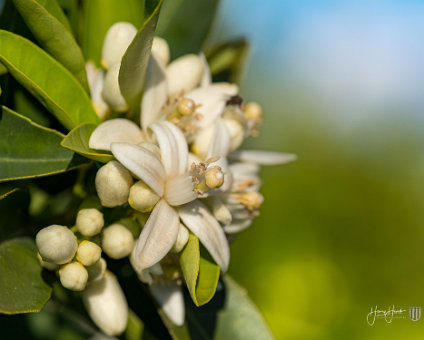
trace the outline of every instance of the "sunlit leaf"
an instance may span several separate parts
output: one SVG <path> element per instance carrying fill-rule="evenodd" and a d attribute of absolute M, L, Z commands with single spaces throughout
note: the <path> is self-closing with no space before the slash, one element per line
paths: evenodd
<path fill-rule="evenodd" d="M 6 241 L 0 244 L 0 308 L 0 313 L 13 314 L 20 313 L 39 312 L 50 297 L 51 289 L 43 280 L 41 274 L 42 269 L 36 256 L 37 251 L 33 241 L 26 238 L 19 238 Z"/>
<path fill-rule="evenodd" d="M 205 249 L 199 245 L 199 240 L 194 234 L 190 234 L 188 242 L 181 254 L 180 259 L 181 268 L 189 291 L 194 303 L 198 306 L 203 305 L 211 300 L 214 295 L 218 281 L 220 272 L 220 268 L 212 259 Z"/>
<path fill-rule="evenodd" d="M 65 16 L 56 0 L 12 0 L 15 6 L 36 39 L 45 50 L 69 70 L 88 92 L 89 90 L 85 68 L 85 62 L 81 51 L 71 33 L 69 24 Z"/>
<path fill-rule="evenodd" d="M 10 74 L 30 92 L 50 111 L 54 114 L 57 118 L 66 128 L 71 129 L 80 123 L 87 122 L 97 123 L 100 121 L 94 110 L 89 97 L 82 87 L 69 71 L 40 48 L 28 40 L 12 33 L 6 31 L 0 30 L 0 60 L 7 68 Z"/>
<path fill-rule="evenodd" d="M 101 162 L 105 163 L 109 161 L 115 158 L 110 154 L 105 153 L 101 153 L 97 151 L 90 148 L 88 144 L 90 136 L 96 127 L 96 125 L 91 123 L 84 123 L 74 128 L 62 141 L 61 145 L 66 148 L 82 155 L 85 157 Z"/>
<path fill-rule="evenodd" d="M 218 0 L 175 0 L 173 1 L 165 1 L 158 24 L 157 34 L 167 40 L 171 48 L 171 55 L 173 59 L 188 53 L 198 53 L 200 52 L 210 30 L 214 19 L 219 2 Z"/>
<path fill-rule="evenodd" d="M 243 68 L 247 58 L 249 50 L 249 44 L 243 39 L 236 40 L 217 45 L 205 52 L 211 72 L 215 81 L 222 81 L 236 83 L 240 83 L 243 72 Z"/>
<path fill-rule="evenodd" d="M 82 45 L 84 54 L 87 60 L 92 60 L 98 66 L 100 66 L 101 52 L 104 38 L 108 29 L 115 23 L 121 21 L 130 22 L 138 28 L 142 25 L 144 16 L 144 0 L 126 0 L 122 1 L 112 0 L 91 0 L 83 2 L 84 20 L 83 36 L 82 37 L 83 41 Z"/>
<path fill-rule="evenodd" d="M 75 154 L 71 151 L 60 146 L 60 142 L 64 139 L 62 134 L 54 130 L 46 128 L 34 123 L 27 118 L 7 108 L 2 107 L 2 113 L 0 121 L 0 181 L 11 180 L 43 176 L 66 171 L 84 163 L 84 158 L 74 158 Z"/>
<path fill-rule="evenodd" d="M 139 110 L 146 73 L 150 54 L 153 40 L 162 0 L 152 1 L 151 4 L 156 4 L 151 10 L 146 6 L 146 17 L 148 14 L 148 17 L 129 46 L 122 59 L 119 75 L 119 83 L 121 92 L 127 103 L 135 110 Z"/>

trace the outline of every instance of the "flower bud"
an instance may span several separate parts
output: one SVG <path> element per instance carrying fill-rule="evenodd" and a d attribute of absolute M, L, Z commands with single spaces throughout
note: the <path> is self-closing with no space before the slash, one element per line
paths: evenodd
<path fill-rule="evenodd" d="M 133 182 L 130 172 L 126 168 L 116 161 L 110 161 L 98 170 L 95 181 L 96 189 L 102 205 L 109 207 L 115 207 L 126 203 L 128 199 L 130 188 Z"/>
<path fill-rule="evenodd" d="M 102 58 L 101 62 L 103 67 L 107 69 L 120 62 L 126 50 L 133 39 L 137 33 L 137 29 L 130 23 L 126 22 L 118 22 L 111 26 L 107 32 L 103 43 L 102 52 Z"/>
<path fill-rule="evenodd" d="M 90 283 L 82 294 L 82 298 L 87 311 L 94 323 L 107 335 L 114 336 L 121 334 L 126 328 L 128 317 L 128 307 L 126 299 L 120 286 L 116 278 L 111 272 L 107 271 L 102 279 Z"/>
<path fill-rule="evenodd" d="M 180 223 L 177 239 L 171 251 L 175 253 L 179 253 L 185 246 L 187 243 L 189 238 L 189 234 L 188 230 L 184 225 Z"/>
<path fill-rule="evenodd" d="M 110 257 L 114 259 L 120 259 L 129 255 L 133 248 L 134 243 L 134 239 L 132 234 L 124 225 L 120 224 L 113 224 L 104 229 L 103 233 L 102 244 L 103 251 Z"/>
<path fill-rule="evenodd" d="M 100 258 L 96 263 L 90 266 L 86 267 L 86 269 L 88 273 L 88 282 L 96 281 L 97 280 L 102 279 L 106 271 L 107 265 L 106 261 L 102 258 Z"/>
<path fill-rule="evenodd" d="M 56 225 L 51 225 L 51 226 L 44 228 L 37 233 L 36 238 L 36 243 L 41 257 L 44 261 L 56 264 L 64 264 L 72 260 L 77 250 L 78 245 L 76 237 L 71 230 L 64 226 Z"/>
<path fill-rule="evenodd" d="M 104 79 L 104 83 L 102 92 L 102 96 L 105 102 L 116 111 L 121 112 L 127 111 L 129 107 L 121 93 L 118 80 L 120 67 L 119 62 L 110 67 Z"/>
<path fill-rule="evenodd" d="M 153 190 L 142 181 L 139 181 L 132 186 L 131 185 L 128 201 L 131 207 L 141 212 L 147 212 L 151 211 L 154 206 L 160 198 L 156 193 L 152 191 Z"/>
<path fill-rule="evenodd" d="M 37 253 L 37 258 L 39 261 L 41 266 L 46 269 L 49 270 L 53 271 L 57 269 L 58 269 L 59 265 L 45 261 L 44 261 L 39 253 Z"/>
<path fill-rule="evenodd" d="M 102 87 L 103 89 L 104 79 L 105 75 L 103 70 L 97 69 L 93 62 L 90 61 L 86 63 L 86 70 L 90 91 L 92 104 L 97 114 L 101 120 L 105 119 L 109 113 L 110 110 L 108 106 L 104 101 L 101 95 Z"/>
<path fill-rule="evenodd" d="M 166 70 L 167 82 L 168 87 L 168 91 L 170 95 L 175 95 L 179 94 L 183 89 L 186 93 L 195 88 L 199 84 L 203 74 L 204 70 L 204 66 L 202 61 L 200 57 L 196 55 L 192 54 L 188 54 L 177 59 L 170 63 Z"/>
<path fill-rule="evenodd" d="M 88 277 L 88 273 L 84 266 L 78 262 L 73 262 L 63 266 L 59 271 L 59 275 L 61 284 L 66 288 L 75 291 L 80 291 L 84 290 L 87 283 Z"/>
<path fill-rule="evenodd" d="M 79 244 L 76 256 L 77 260 L 85 266 L 90 266 L 98 262 L 101 256 L 101 248 L 96 244 L 90 241 L 84 240 Z"/>
<path fill-rule="evenodd" d="M 170 59 L 170 51 L 168 43 L 163 39 L 159 37 L 154 37 L 152 47 L 152 53 L 161 60 L 164 65 L 167 65 Z"/>
<path fill-rule="evenodd" d="M 104 225 L 104 221 L 103 214 L 99 210 L 92 208 L 83 209 L 78 212 L 76 220 L 76 227 L 78 231 L 82 234 L 86 236 L 94 236 L 100 232 Z"/>
<path fill-rule="evenodd" d="M 237 149 L 242 143 L 244 139 L 244 130 L 243 126 L 238 120 L 230 118 L 224 118 L 223 120 L 225 124 L 230 135 L 231 145 L 231 151 L 233 151 Z"/>

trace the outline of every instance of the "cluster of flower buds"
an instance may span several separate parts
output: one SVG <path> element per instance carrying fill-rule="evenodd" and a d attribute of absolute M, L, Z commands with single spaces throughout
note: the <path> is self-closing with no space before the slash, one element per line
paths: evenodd
<path fill-rule="evenodd" d="M 146 218 L 138 239 L 134 242 L 132 234 L 121 225 L 113 224 L 103 230 L 101 247 L 85 239 L 79 243 L 73 232 L 65 227 L 53 226 L 41 230 L 37 236 L 37 242 L 44 267 L 55 269 L 60 265 L 59 273 L 62 284 L 69 289 L 83 290 L 88 311 L 95 322 L 108 334 L 118 334 L 117 330 L 111 331 L 96 311 L 96 304 L 102 305 L 103 294 L 106 300 L 113 300 L 112 295 L 120 296 L 118 300 L 124 301 L 118 284 L 111 274 L 104 274 L 106 265 L 102 265 L 101 281 L 94 280 L 90 269 L 104 262 L 100 257 L 102 249 L 109 257 L 116 259 L 130 255 L 130 261 L 140 280 L 149 285 L 152 295 L 175 324 L 180 325 L 184 322 L 184 306 L 181 286 L 182 280 L 178 257 L 188 241 L 190 232 L 197 236 L 223 273 L 227 271 L 230 259 L 229 244 L 235 234 L 247 228 L 257 214 L 264 198 L 259 192 L 261 181 L 258 175 L 260 165 L 273 165 L 286 163 L 295 159 L 295 155 L 260 151 L 236 151 L 248 136 L 258 136 L 258 128 L 262 122 L 262 107 L 254 102 L 243 102 L 237 85 L 228 83 L 213 83 L 206 59 L 203 55 L 188 54 L 171 61 L 170 51 L 166 40 L 154 37 L 141 104 L 140 126 L 127 118 L 107 119 L 109 112 L 127 112 L 129 107 L 121 93 L 118 80 L 121 59 L 136 33 L 135 27 L 128 23 L 116 23 L 107 31 L 102 50 L 102 70 L 97 70 L 91 62 L 87 67 L 93 105 L 103 121 L 90 135 L 89 148 L 110 152 L 116 158 L 99 168 L 95 180 L 97 194 L 103 206 L 111 208 L 127 205 Z M 89 209 L 78 212 L 76 230 L 87 239 L 101 232 L 103 221 L 100 211 Z"/>
<path fill-rule="evenodd" d="M 62 286 L 70 290 L 83 292 L 82 296 L 88 312 L 95 323 L 106 333 L 110 335 L 120 334 L 126 328 L 128 309 L 126 299 L 114 275 L 107 271 L 107 265 L 105 259 L 101 257 L 102 251 L 112 259 L 119 259 L 129 256 L 134 246 L 134 239 L 131 231 L 123 225 L 118 223 L 110 225 L 104 228 L 103 214 L 98 209 L 91 208 L 79 210 L 76 220 L 75 226 L 71 228 L 59 225 L 51 225 L 40 230 L 36 237 L 36 243 L 39 251 L 38 255 L 41 265 L 48 270 L 57 270 Z"/>

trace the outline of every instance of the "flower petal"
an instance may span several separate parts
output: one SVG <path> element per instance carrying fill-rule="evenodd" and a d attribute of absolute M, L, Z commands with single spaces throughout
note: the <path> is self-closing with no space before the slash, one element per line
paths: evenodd
<path fill-rule="evenodd" d="M 164 166 L 167 178 L 172 178 L 178 175 L 184 174 L 187 170 L 188 149 L 186 140 L 180 129 L 170 122 L 165 121 L 153 124 L 150 127 L 155 134 L 161 151 L 161 159 Z"/>
<path fill-rule="evenodd" d="M 209 66 L 208 64 L 205 56 L 204 53 L 200 53 L 199 55 L 203 64 L 203 73 L 202 78 L 200 83 L 200 87 L 204 87 L 209 85 L 212 83 L 212 79 Z"/>
<path fill-rule="evenodd" d="M 246 162 L 250 162 L 262 165 L 276 165 L 285 164 L 296 160 L 297 158 L 296 154 L 273 152 L 268 151 L 246 150 L 240 150 L 242 151 L 233 152 L 230 156 L 231 160 Z"/>
<path fill-rule="evenodd" d="M 197 105 L 201 105 L 197 112 L 203 115 L 202 119 L 198 123 L 199 126 L 203 128 L 207 126 L 214 121 L 217 117 L 221 115 L 226 105 L 226 103 L 230 97 L 236 95 L 238 92 L 238 87 L 235 85 L 227 83 L 215 83 L 208 86 L 198 88 L 188 93 L 186 97 L 192 99 Z"/>
<path fill-rule="evenodd" d="M 125 143 L 113 143 L 111 146 L 111 150 L 116 159 L 136 176 L 145 182 L 158 196 L 162 196 L 164 192 L 165 176 L 165 172 L 162 163 L 157 155 L 151 151 L 143 147 L 137 145 Z"/>
<path fill-rule="evenodd" d="M 174 281 L 162 283 L 158 282 L 151 285 L 150 290 L 153 296 L 166 315 L 175 325 L 180 326 L 184 324 L 185 315 L 185 311 L 183 294 L 181 286 Z"/>
<path fill-rule="evenodd" d="M 177 239 L 180 224 L 177 212 L 162 198 L 156 205 L 152 212 L 143 229 L 137 242 L 134 255 L 135 259 L 134 264 L 138 271 L 152 266 L 161 260 L 169 251 L 173 246 Z"/>
<path fill-rule="evenodd" d="M 192 178 L 188 175 L 184 174 L 183 175 L 177 176 L 168 181 L 165 186 L 165 192 L 164 197 L 171 206 L 176 206 L 184 204 L 192 201 L 197 198 L 197 194 L 193 191 L 194 185 Z"/>
<path fill-rule="evenodd" d="M 230 151 L 231 145 L 231 140 L 230 135 L 226 126 L 222 119 L 217 119 L 215 124 L 214 131 L 211 144 L 210 145 L 208 153 L 208 158 L 212 157 L 221 156 L 226 157 Z"/>
<path fill-rule="evenodd" d="M 227 271 L 229 263 L 230 256 L 228 243 L 223 230 L 217 221 L 207 209 L 204 204 L 197 200 L 177 208 L 181 219 L 184 223 L 199 239 L 217 263 L 221 268 L 223 272 Z"/>
<path fill-rule="evenodd" d="M 141 131 L 137 124 L 129 120 L 121 118 L 117 118 L 103 122 L 98 126 L 96 128 L 91 135 L 89 141 L 89 147 L 93 149 L 104 150 L 111 151 L 111 143 L 120 142 L 136 144 L 140 143 L 143 139 Z"/>
<path fill-rule="evenodd" d="M 141 117 L 140 119 L 142 128 L 146 131 L 150 124 L 161 119 L 161 107 L 166 103 L 167 97 L 166 70 L 162 62 L 152 52 L 149 62 L 146 76 L 145 89 L 141 105 Z"/>
<path fill-rule="evenodd" d="M 246 229 L 252 224 L 253 220 L 254 219 L 248 218 L 246 219 L 240 220 L 236 220 L 234 221 L 229 225 L 223 227 L 224 231 L 229 234 L 233 234 L 237 233 Z"/>

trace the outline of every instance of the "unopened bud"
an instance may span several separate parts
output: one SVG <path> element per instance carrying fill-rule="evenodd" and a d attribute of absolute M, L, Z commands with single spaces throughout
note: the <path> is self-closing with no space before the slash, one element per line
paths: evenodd
<path fill-rule="evenodd" d="M 181 115 L 188 116 L 192 115 L 195 111 L 196 108 L 195 105 L 194 101 L 188 98 L 185 98 L 181 100 L 177 107 L 178 111 Z"/>
<path fill-rule="evenodd" d="M 193 89 L 199 84 L 203 74 L 204 70 L 204 66 L 202 61 L 200 57 L 196 55 L 192 54 L 188 54 L 181 57 L 177 59 L 170 63 L 166 70 L 167 81 L 168 89 L 169 94 L 174 95 L 178 94 L 182 91 L 188 92 Z"/>
<path fill-rule="evenodd" d="M 39 253 L 37 253 L 37 258 L 39 261 L 41 266 L 46 269 L 52 271 L 58 269 L 59 265 L 45 261 L 44 261 Z"/>
<path fill-rule="evenodd" d="M 90 241 L 84 240 L 79 244 L 76 256 L 77 260 L 85 266 L 90 266 L 98 262 L 101 256 L 101 248 L 96 244 Z"/>
<path fill-rule="evenodd" d="M 107 271 L 102 279 L 90 282 L 82 295 L 83 301 L 87 311 L 94 323 L 106 334 L 112 336 L 116 336 L 122 333 L 126 328 L 128 317 L 128 305 L 122 290 L 116 278 L 111 272 Z"/>
<path fill-rule="evenodd" d="M 233 151 L 240 147 L 244 139 L 244 130 L 243 126 L 238 120 L 230 118 L 225 118 L 223 120 L 225 124 L 230 135 L 231 145 L 231 151 Z"/>
<path fill-rule="evenodd" d="M 142 181 L 140 181 L 131 186 L 128 201 L 131 207 L 141 212 L 147 212 L 151 211 L 154 206 L 158 201 L 160 197 L 148 186 Z"/>
<path fill-rule="evenodd" d="M 88 275 L 87 271 L 83 265 L 78 262 L 73 262 L 63 266 L 59 271 L 59 275 L 61 284 L 66 288 L 75 291 L 80 291 L 84 290 L 88 279 Z"/>
<path fill-rule="evenodd" d="M 253 120 L 260 121 L 262 118 L 262 108 L 258 103 L 254 102 L 249 102 L 244 105 L 243 110 L 247 119 L 249 120 Z"/>
<path fill-rule="evenodd" d="M 219 166 L 213 166 L 207 170 L 205 176 L 206 184 L 209 188 L 214 189 L 218 188 L 222 186 L 224 182 L 224 174 Z"/>
<path fill-rule="evenodd" d="M 104 221 L 103 214 L 99 210 L 92 208 L 83 209 L 78 212 L 76 220 L 76 227 L 79 232 L 83 235 L 88 236 L 94 236 L 100 232 L 104 225 Z"/>
<path fill-rule="evenodd" d="M 154 37 L 152 47 L 152 53 L 161 60 L 164 65 L 167 65 L 170 59 L 170 51 L 168 43 L 163 39 L 159 37 Z"/>
<path fill-rule="evenodd" d="M 106 261 L 102 258 L 100 258 L 96 263 L 90 266 L 86 267 L 86 269 L 88 273 L 88 282 L 90 282 L 101 279 L 104 275 L 106 271 L 107 265 Z"/>
<path fill-rule="evenodd" d="M 107 104 L 115 110 L 119 112 L 127 111 L 129 107 L 121 93 L 118 78 L 119 77 L 120 63 L 112 65 L 106 74 L 104 79 L 104 83 L 102 93 L 102 97 Z"/>
<path fill-rule="evenodd" d="M 130 172 L 122 165 L 116 161 L 110 161 L 98 170 L 95 181 L 96 189 L 102 205 L 109 207 L 115 207 L 126 203 L 128 199 L 130 188 L 133 182 Z"/>
<path fill-rule="evenodd" d="M 110 257 L 114 259 L 120 259 L 125 257 L 129 255 L 133 248 L 134 243 L 134 239 L 132 234 L 124 225 L 116 223 L 118 224 L 113 224 L 104 229 L 103 233 L 102 244 L 102 248 L 105 253 Z"/>
<path fill-rule="evenodd" d="M 102 52 L 102 58 L 101 62 L 103 67 L 107 69 L 120 62 L 126 50 L 133 39 L 137 33 L 137 29 L 130 23 L 126 22 L 118 22 L 111 26 L 107 32 L 103 43 Z"/>
<path fill-rule="evenodd" d="M 171 251 L 175 253 L 179 253 L 185 246 L 187 243 L 189 238 L 189 234 L 188 230 L 184 225 L 180 223 L 177 239 Z"/>
<path fill-rule="evenodd" d="M 75 254 L 78 246 L 77 239 L 73 232 L 68 227 L 57 225 L 51 225 L 51 226 L 44 228 L 37 233 L 36 238 L 36 243 L 41 257 L 44 261 L 56 264 L 63 264 L 71 261 Z"/>

